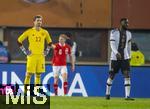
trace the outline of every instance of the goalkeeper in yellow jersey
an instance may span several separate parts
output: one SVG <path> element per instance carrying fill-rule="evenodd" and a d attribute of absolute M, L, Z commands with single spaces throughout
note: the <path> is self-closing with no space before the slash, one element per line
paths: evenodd
<path fill-rule="evenodd" d="M 30 83 L 30 79 L 33 73 L 34 75 L 35 73 L 35 85 L 42 84 L 40 83 L 40 79 L 41 73 L 44 73 L 45 71 L 45 56 L 49 53 L 52 42 L 51 38 L 47 30 L 46 30 L 41 27 L 42 23 L 42 16 L 38 15 L 36 15 L 33 20 L 34 26 L 31 28 L 25 31 L 18 39 L 18 43 L 20 48 L 27 57 L 26 74 L 24 82 L 25 85 L 29 85 Z M 28 49 L 25 48 L 22 43 L 25 39 L 27 39 L 29 44 Z M 48 44 L 46 49 L 44 51 L 45 45 L 45 39 L 47 43 Z"/>

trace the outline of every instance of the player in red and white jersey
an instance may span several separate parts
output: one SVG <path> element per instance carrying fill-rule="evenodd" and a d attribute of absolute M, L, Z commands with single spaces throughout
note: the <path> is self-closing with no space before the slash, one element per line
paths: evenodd
<path fill-rule="evenodd" d="M 75 65 L 71 55 L 71 47 L 67 44 L 65 43 L 66 39 L 66 35 L 65 34 L 61 34 L 59 37 L 59 42 L 53 45 L 52 46 L 54 50 L 53 55 L 52 61 L 52 65 L 54 76 L 54 84 L 53 84 L 55 95 L 59 94 L 58 93 L 58 84 L 59 76 L 62 75 L 63 81 L 64 95 L 68 94 L 67 93 L 68 84 L 67 79 L 68 74 L 66 60 L 67 55 L 71 56 L 70 57 L 71 62 L 71 66 L 73 72 L 75 68 Z"/>

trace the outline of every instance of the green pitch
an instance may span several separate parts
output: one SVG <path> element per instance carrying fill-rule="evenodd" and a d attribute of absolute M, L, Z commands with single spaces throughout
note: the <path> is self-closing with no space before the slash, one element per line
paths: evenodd
<path fill-rule="evenodd" d="M 50 109 L 150 109 L 150 99 L 139 98 L 135 98 L 135 100 L 133 101 L 127 101 L 123 99 L 125 98 L 112 98 L 109 100 L 105 100 L 105 98 L 99 97 L 50 97 Z"/>

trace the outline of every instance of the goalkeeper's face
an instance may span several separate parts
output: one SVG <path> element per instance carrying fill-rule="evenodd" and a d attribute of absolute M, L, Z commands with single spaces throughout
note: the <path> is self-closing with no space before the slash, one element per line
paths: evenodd
<path fill-rule="evenodd" d="M 36 18 L 34 22 L 34 26 L 37 27 L 41 27 L 42 23 L 42 18 Z"/>

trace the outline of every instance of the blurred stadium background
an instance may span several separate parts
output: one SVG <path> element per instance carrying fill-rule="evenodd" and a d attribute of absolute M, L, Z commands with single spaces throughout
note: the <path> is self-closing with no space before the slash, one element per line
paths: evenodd
<path fill-rule="evenodd" d="M 123 1 L 119 0 L 92 0 L 94 1 L 88 0 L 49 0 L 44 3 L 40 3 L 32 2 L 34 3 L 23 2 L 26 0 L 1 0 L 0 9 L 0 40 L 4 41 L 11 53 L 13 62 L 25 59 L 23 55 L 18 53 L 18 47 L 16 43 L 17 37 L 27 28 L 32 27 L 32 20 L 34 15 L 41 14 L 44 19 L 43 26 L 47 28 L 52 36 L 53 40 L 55 41 L 56 37 L 59 33 L 66 32 L 71 32 L 73 35 L 76 42 L 78 43 L 80 51 L 82 52 L 82 58 L 78 58 L 79 62 L 90 62 L 107 63 L 108 59 L 109 50 L 108 41 L 108 34 L 110 29 L 113 28 L 118 27 L 120 18 L 125 17 L 129 19 L 130 28 L 133 34 L 134 39 L 137 43 L 141 51 L 144 53 L 147 63 L 150 62 L 150 31 L 149 33 L 150 25 L 150 15 L 148 14 L 149 6 L 149 0 L 145 0 L 143 3 L 141 0 L 127 0 Z M 27 0 L 30 1 L 39 1 L 37 0 Z"/>
<path fill-rule="evenodd" d="M 4 42 L 4 44 L 10 52 L 12 60 L 10 64 L 6 64 L 4 65 L 0 64 L 1 72 L 6 71 L 10 73 L 15 70 L 18 76 L 20 72 L 24 72 L 20 77 L 20 81 L 24 79 L 25 67 L 25 62 L 26 58 L 20 51 L 18 47 L 16 42 L 18 37 L 23 31 L 32 26 L 33 22 L 32 20 L 35 15 L 39 14 L 43 16 L 43 26 L 48 30 L 51 35 L 54 42 L 56 42 L 59 34 L 69 32 L 73 34 L 73 38 L 77 43 L 82 57 L 77 57 L 77 71 L 83 79 L 83 83 L 87 92 L 88 96 L 104 96 L 106 79 L 108 70 L 108 65 L 110 48 L 109 44 L 109 31 L 113 28 L 119 27 L 119 19 L 126 16 L 129 20 L 129 28 L 131 31 L 133 36 L 133 40 L 137 43 L 139 48 L 145 56 L 145 65 L 136 67 L 132 67 L 133 87 L 132 96 L 146 98 L 150 98 L 150 88 L 149 84 L 150 80 L 150 66 L 149 68 L 150 62 L 150 13 L 149 15 L 150 6 L 149 8 L 150 0 L 42 0 L 23 0 L 0 0 L 0 40 Z M 124 92 L 122 91 L 118 95 L 117 88 L 122 88 L 118 90 L 124 90 L 123 87 L 122 79 L 117 79 L 113 91 L 115 97 L 122 97 Z M 1 77 L 5 76 L 0 76 L 0 83 L 8 82 Z M 87 80 L 93 82 L 95 86 L 90 85 L 88 86 Z M 47 58 L 47 65 L 49 65 L 49 60 L 51 56 L 50 54 Z M 71 83 L 75 75 L 68 79 Z M 146 104 L 144 109 L 148 109 L 148 102 Z M 107 108 L 108 102 L 103 108 L 111 109 L 112 108 Z M 23 67 L 18 67 L 18 63 L 22 65 L 23 63 Z M 95 91 L 90 89 L 91 86 Z M 49 67 L 48 70 L 52 70 Z M 93 78 L 90 80 L 90 76 Z M 55 101 L 51 102 L 55 104 Z"/>

